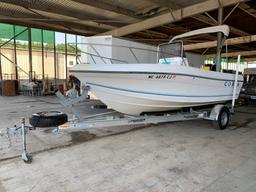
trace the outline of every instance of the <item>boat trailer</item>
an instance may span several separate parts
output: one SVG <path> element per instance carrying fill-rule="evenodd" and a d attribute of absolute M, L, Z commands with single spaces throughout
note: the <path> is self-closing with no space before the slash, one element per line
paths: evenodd
<path fill-rule="evenodd" d="M 150 115 L 146 114 L 141 116 L 133 116 L 122 114 L 116 113 L 116 111 L 112 111 L 104 113 L 100 113 L 95 115 L 85 117 L 82 119 L 73 119 L 66 123 L 57 127 L 59 130 L 68 129 L 88 129 L 106 127 L 122 126 L 137 125 L 146 125 L 164 123 L 180 121 L 192 120 L 196 120 L 201 119 L 214 121 L 219 129 L 225 129 L 228 124 L 230 111 L 226 105 L 216 105 L 210 110 L 206 110 L 198 111 L 191 109 L 190 111 L 186 112 L 165 113 L 156 115 Z M 225 117 L 220 118 L 220 113 L 223 111 L 227 112 L 228 114 L 225 113 Z"/>
<path fill-rule="evenodd" d="M 64 124 L 61 125 L 54 129 L 53 128 L 53 133 L 57 133 L 62 130 L 67 130 L 90 129 L 108 127 L 122 126 L 139 125 L 154 125 L 162 123 L 174 122 L 178 121 L 197 120 L 201 119 L 213 121 L 218 129 L 224 129 L 228 126 L 230 117 L 230 107 L 224 104 L 219 104 L 215 105 L 211 108 L 204 109 L 198 110 L 193 110 L 193 108 L 190 108 L 186 111 L 175 112 L 171 112 L 159 114 L 146 114 L 139 116 L 134 116 L 122 114 L 115 111 L 110 111 L 106 112 L 84 117 L 82 118 L 77 112 L 73 106 L 83 101 L 88 101 L 88 95 L 89 87 L 86 87 L 81 96 L 72 99 L 66 97 L 59 92 L 60 91 L 56 92 L 56 95 L 59 99 L 61 104 L 66 108 L 73 114 L 73 118 Z M 30 126 L 25 125 L 25 118 L 22 118 L 20 123 L 12 128 L 6 128 L 6 134 L 9 138 L 14 135 L 16 136 L 18 135 L 22 137 L 22 150 L 21 159 L 26 163 L 32 163 L 32 156 L 28 154 L 27 150 L 26 135 L 30 130 L 36 130 L 36 127 Z"/>

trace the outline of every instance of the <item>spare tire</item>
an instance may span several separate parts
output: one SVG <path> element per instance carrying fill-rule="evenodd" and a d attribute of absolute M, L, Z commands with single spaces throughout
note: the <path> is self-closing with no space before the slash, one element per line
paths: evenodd
<path fill-rule="evenodd" d="M 67 122 L 68 120 L 67 114 L 61 113 L 63 112 L 55 111 L 44 111 L 46 112 L 42 112 L 34 113 L 29 119 L 30 124 L 34 127 L 55 127 L 63 124 Z"/>

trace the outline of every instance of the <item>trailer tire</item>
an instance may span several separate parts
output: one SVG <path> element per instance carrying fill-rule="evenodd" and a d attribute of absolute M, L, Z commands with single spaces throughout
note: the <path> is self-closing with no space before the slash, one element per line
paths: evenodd
<path fill-rule="evenodd" d="M 218 129 L 222 130 L 226 129 L 229 124 L 230 116 L 230 112 L 228 108 L 227 107 L 223 107 L 220 111 L 218 115 L 217 121 L 216 119 L 214 122 L 214 123 L 217 128 Z"/>
<path fill-rule="evenodd" d="M 67 114 L 61 113 L 63 112 L 55 111 L 44 111 L 46 112 L 42 112 L 34 113 L 29 119 L 30 124 L 34 127 L 55 127 L 63 124 L 67 122 L 68 120 Z"/>

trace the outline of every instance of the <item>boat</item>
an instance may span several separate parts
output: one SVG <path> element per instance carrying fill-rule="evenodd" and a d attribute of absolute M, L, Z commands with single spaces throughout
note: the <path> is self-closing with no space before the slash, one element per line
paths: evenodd
<path fill-rule="evenodd" d="M 229 33 L 229 27 L 225 25 L 220 26 L 210 27 L 189 32 L 174 37 L 167 43 L 158 46 L 157 62 L 155 64 L 147 63 L 142 64 L 140 63 L 126 64 L 122 63 L 118 64 L 78 64 L 71 69 L 71 73 L 77 77 L 83 82 L 90 87 L 90 91 L 100 100 L 110 108 L 122 113 L 132 115 L 140 115 L 149 112 L 158 112 L 174 110 L 190 107 L 220 103 L 224 103 L 232 100 L 235 81 L 235 74 L 224 73 L 215 71 L 208 71 L 203 69 L 190 66 L 183 49 L 183 44 L 181 40 L 183 38 L 206 33 L 221 32 L 226 38 Z M 237 81 L 237 86 L 235 96 L 237 98 L 240 92 L 243 82 L 243 77 L 238 74 Z M 171 56 L 167 54 L 168 50 L 172 50 Z"/>

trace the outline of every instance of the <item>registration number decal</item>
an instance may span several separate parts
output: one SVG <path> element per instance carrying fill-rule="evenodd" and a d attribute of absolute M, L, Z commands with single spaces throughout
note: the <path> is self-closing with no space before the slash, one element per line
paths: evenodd
<path fill-rule="evenodd" d="M 148 75 L 148 79 L 175 79 L 176 77 L 176 75 Z"/>

